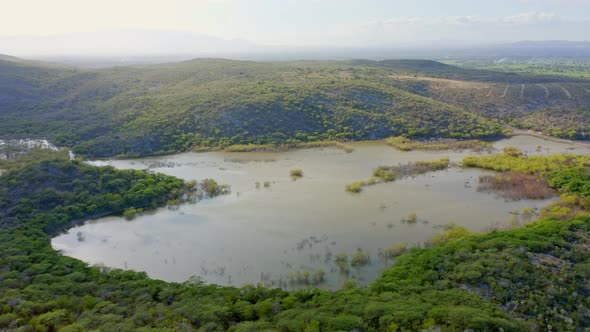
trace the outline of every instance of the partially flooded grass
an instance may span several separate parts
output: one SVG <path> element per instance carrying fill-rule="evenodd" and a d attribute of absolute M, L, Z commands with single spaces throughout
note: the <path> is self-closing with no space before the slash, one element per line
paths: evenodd
<path fill-rule="evenodd" d="M 417 214 L 413 212 L 412 212 L 408 214 L 405 220 L 406 223 L 410 223 L 411 224 L 416 223 L 418 219 L 417 218 Z"/>
<path fill-rule="evenodd" d="M 450 150 L 465 150 L 469 149 L 476 152 L 485 151 L 491 151 L 493 145 L 489 142 L 485 142 L 477 140 L 454 140 L 448 139 L 442 140 L 417 141 L 401 136 L 397 137 L 391 137 L 385 140 L 387 144 L 401 151 L 412 151 L 416 150 L 425 151 Z"/>
<path fill-rule="evenodd" d="M 348 273 L 350 269 L 349 266 L 349 259 L 347 254 L 342 253 L 335 255 L 335 259 L 334 261 L 335 263 L 338 267 L 341 273 Z"/>
<path fill-rule="evenodd" d="M 404 165 L 392 166 L 380 166 L 374 169 L 372 177 L 366 180 L 356 181 L 345 186 L 346 191 L 353 193 L 360 193 L 363 187 L 374 185 L 380 183 L 392 182 L 399 178 L 402 178 L 424 174 L 432 171 L 443 170 L 448 168 L 450 164 L 450 160 L 447 158 L 443 158 L 433 161 L 421 161 L 411 162 Z"/>
<path fill-rule="evenodd" d="M 336 148 L 345 151 L 346 153 L 350 153 L 354 151 L 353 147 L 347 144 L 337 141 L 317 141 L 315 142 L 300 142 L 296 143 L 274 144 L 250 144 L 230 145 L 222 150 L 226 152 L 282 152 L 295 149 L 326 148 Z"/>
<path fill-rule="evenodd" d="M 442 244 L 463 238 L 473 234 L 473 233 L 466 228 L 462 226 L 454 224 L 449 224 L 444 226 L 446 230 L 431 237 L 425 244 L 428 247 Z"/>
<path fill-rule="evenodd" d="M 514 201 L 526 199 L 546 199 L 555 196 L 555 191 L 549 187 L 546 181 L 537 175 L 532 175 L 515 172 L 505 172 L 497 175 L 490 175 L 480 176 L 479 180 L 478 191 L 483 192 L 492 192 L 498 194 L 505 199 Z"/>
<path fill-rule="evenodd" d="M 396 244 L 384 249 L 380 250 L 379 254 L 378 252 L 379 257 L 383 259 L 388 260 L 395 258 L 407 252 L 408 250 L 408 244 L 405 242 L 397 244 Z"/>
<path fill-rule="evenodd" d="M 309 271 L 305 270 L 303 271 L 297 271 L 289 273 L 288 277 L 290 284 L 303 285 L 316 285 L 320 284 L 324 282 L 326 277 L 326 270 L 321 269 L 314 271 Z"/>
<path fill-rule="evenodd" d="M 352 255 L 350 264 L 354 267 L 361 267 L 366 265 L 370 263 L 370 257 L 368 253 L 361 251 L 357 251 L 356 253 Z"/>
<path fill-rule="evenodd" d="M 299 169 L 293 169 L 290 171 L 290 175 L 295 181 L 295 179 L 302 178 L 303 176 L 303 170 Z"/>

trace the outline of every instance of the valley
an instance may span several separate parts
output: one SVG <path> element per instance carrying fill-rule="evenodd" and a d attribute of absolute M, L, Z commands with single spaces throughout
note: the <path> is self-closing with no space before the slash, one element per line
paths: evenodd
<path fill-rule="evenodd" d="M 370 60 L 263 62 L 199 59 L 175 63 L 88 69 L 2 57 L 0 73 L 0 327 L 10 330 L 63 331 L 104 330 L 130 331 L 140 329 L 202 331 L 324 331 L 505 330 L 572 330 L 588 324 L 588 303 L 578 295 L 587 293 L 589 183 L 590 147 L 586 141 L 590 82 L 586 78 L 547 72 L 510 71 L 451 65 L 429 60 Z"/>
<path fill-rule="evenodd" d="M 364 1 L 110 0 L 3 1 L 0 25 L 0 332 L 590 332 L 590 0 L 560 1 L 368 0 Z"/>

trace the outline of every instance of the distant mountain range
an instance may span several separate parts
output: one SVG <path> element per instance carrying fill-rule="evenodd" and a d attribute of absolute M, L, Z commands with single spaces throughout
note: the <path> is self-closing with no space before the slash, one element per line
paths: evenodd
<path fill-rule="evenodd" d="M 201 57 L 219 57 L 240 60 L 270 60 L 275 61 L 307 59 L 312 60 L 336 60 L 362 58 L 369 59 L 416 58 L 438 59 L 448 57 L 475 56 L 497 56 L 501 57 L 520 56 L 547 57 L 590 57 L 590 41 L 523 41 L 503 44 L 447 43 L 442 42 L 360 47 L 316 47 L 276 46 L 260 45 L 242 40 L 228 40 L 202 34 L 187 32 L 148 30 L 125 30 L 106 32 L 80 33 L 40 36 L 22 36 L 0 37 L 0 54 L 10 54 L 26 58 L 91 67 L 104 67 L 120 65 L 156 63 L 178 61 Z"/>
<path fill-rule="evenodd" d="M 0 53 L 28 56 L 53 56 L 57 55 L 98 56 L 127 56 L 134 55 L 153 56 L 187 54 L 196 56 L 214 52 L 226 53 L 235 52 L 248 52 L 258 47 L 246 41 L 240 40 L 227 40 L 207 35 L 187 32 L 149 30 L 125 30 L 119 31 L 61 34 L 42 36 L 20 36 L 0 37 Z"/>

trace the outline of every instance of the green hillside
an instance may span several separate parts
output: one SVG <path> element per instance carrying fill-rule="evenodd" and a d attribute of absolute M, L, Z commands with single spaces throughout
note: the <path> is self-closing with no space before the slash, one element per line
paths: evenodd
<path fill-rule="evenodd" d="M 427 60 L 345 61 L 304 61 L 288 63 L 264 63 L 215 59 L 199 59 L 177 63 L 92 70 L 45 65 L 30 62 L 0 61 L 0 132 L 2 137 L 47 138 L 59 145 L 73 147 L 76 153 L 93 156 L 127 155 L 131 156 L 150 155 L 189 150 L 193 148 L 226 146 L 234 144 L 270 144 L 327 140 L 349 140 L 376 139 L 401 135 L 416 138 L 492 138 L 501 135 L 501 125 L 518 123 L 533 112 L 556 108 L 568 113 L 590 104 L 590 93 L 585 82 L 561 77 L 527 75 L 462 68 Z M 584 127 L 571 132 L 571 126 L 555 122 L 552 133 L 569 132 L 573 138 L 583 138 Z"/>
<path fill-rule="evenodd" d="M 164 65 L 100 70 L 51 69 L 8 62 L 1 62 L 1 94 L 9 96 L 0 102 L 0 131 L 4 136 L 47 137 L 58 144 L 75 147 L 78 153 L 101 156 L 122 154 L 143 155 L 186 150 L 196 146 L 211 146 L 252 143 L 283 143 L 289 141 L 310 141 L 330 139 L 352 140 L 381 138 L 402 134 L 414 137 L 452 137 L 463 138 L 496 136 L 500 134 L 499 125 L 458 108 L 407 92 L 386 83 L 371 80 L 366 68 L 347 67 L 342 64 L 318 64 L 307 67 L 300 64 L 276 64 L 204 59 Z"/>

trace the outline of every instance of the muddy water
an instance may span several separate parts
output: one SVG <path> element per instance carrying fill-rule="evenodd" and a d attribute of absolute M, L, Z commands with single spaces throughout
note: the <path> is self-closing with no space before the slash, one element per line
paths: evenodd
<path fill-rule="evenodd" d="M 508 202 L 493 195 L 477 192 L 477 178 L 483 171 L 457 168 L 370 187 L 357 195 L 345 192 L 345 184 L 369 177 L 373 167 L 448 157 L 457 162 L 471 152 L 399 152 L 380 142 L 360 142 L 353 144 L 355 152 L 349 153 L 334 149 L 301 150 L 278 153 L 188 153 L 148 159 L 99 161 L 94 164 L 108 164 L 120 168 L 150 169 L 188 179 L 213 178 L 232 187 L 232 193 L 226 196 L 185 205 L 173 210 L 164 208 L 129 221 L 119 217 L 108 217 L 89 222 L 53 239 L 53 246 L 66 254 L 94 264 L 144 271 L 154 278 L 183 282 L 191 276 L 201 277 L 205 282 L 238 286 L 248 283 L 259 283 L 290 288 L 307 286 L 304 282 L 294 282 L 294 275 L 303 272 L 326 271 L 325 280 L 318 286 L 331 289 L 338 288 L 346 279 L 355 278 L 363 285 L 378 277 L 391 263 L 379 259 L 378 250 L 403 242 L 413 245 L 420 245 L 447 224 L 452 222 L 476 231 L 484 231 L 493 225 L 502 224 L 514 217 L 511 212 L 529 207 L 540 208 L 549 201 L 530 201 Z M 553 142 L 525 136 L 518 136 L 495 143 L 498 148 L 510 145 L 520 147 L 529 154 L 567 152 L 590 153 L 586 145 Z M 350 256 L 359 251 L 370 254 L 370 264 L 342 272 L 334 262 L 335 254 L 345 253 Z M 304 177 L 294 182 L 289 176 L 289 171 L 295 168 L 303 169 Z M 403 221 L 411 213 L 417 213 L 418 222 L 410 224 Z"/>

